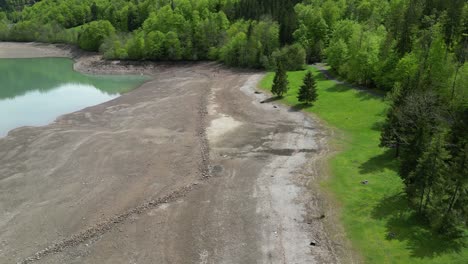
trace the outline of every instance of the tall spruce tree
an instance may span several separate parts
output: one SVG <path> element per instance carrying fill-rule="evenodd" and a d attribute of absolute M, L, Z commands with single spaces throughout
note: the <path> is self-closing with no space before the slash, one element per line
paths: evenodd
<path fill-rule="evenodd" d="M 417 202 L 420 213 L 426 212 L 426 210 L 431 204 L 437 204 L 437 200 L 441 198 L 441 196 L 437 196 L 433 197 L 434 187 L 437 185 L 442 186 L 441 191 L 445 189 L 449 171 L 448 160 L 450 159 L 450 155 L 445 146 L 445 133 L 439 133 L 432 138 L 429 144 L 418 160 L 415 170 L 411 173 L 410 177 L 412 178 L 411 185 L 406 187 L 416 190 L 407 194 L 410 196 L 417 196 Z M 437 209 L 437 207 L 432 209 Z"/>
<path fill-rule="evenodd" d="M 271 90 L 273 94 L 279 97 L 281 97 L 287 92 L 288 88 L 288 84 L 287 75 L 285 70 L 281 62 L 278 62 L 277 70 L 276 71 L 273 82 L 272 90 Z"/>
<path fill-rule="evenodd" d="M 452 231 L 457 231 L 457 227 L 466 227 L 468 222 L 468 162 L 468 134 L 465 132 L 468 131 L 468 106 L 466 105 L 454 110 L 453 121 L 450 132 L 450 136 L 448 142 L 452 158 L 449 164 L 451 170 L 446 180 L 443 193 L 437 190 L 440 196 L 445 197 L 444 202 L 439 205 L 440 209 L 439 218 L 432 220 L 440 226 L 439 231 L 447 232 Z M 439 185 L 438 187 L 443 187 Z"/>
<path fill-rule="evenodd" d="M 318 97 L 316 87 L 316 83 L 314 79 L 311 71 L 308 71 L 304 78 L 302 86 L 300 88 L 298 96 L 298 101 L 304 103 L 309 104 L 316 101 L 317 97 Z"/>
<path fill-rule="evenodd" d="M 396 86 L 391 92 L 389 97 L 392 103 L 387 113 L 387 116 L 382 128 L 379 147 L 395 148 L 395 157 L 399 157 L 400 153 L 400 149 L 402 142 L 402 125 L 398 117 L 400 109 L 403 103 L 404 96 L 406 95 L 406 89 L 401 88 L 400 86 Z"/>

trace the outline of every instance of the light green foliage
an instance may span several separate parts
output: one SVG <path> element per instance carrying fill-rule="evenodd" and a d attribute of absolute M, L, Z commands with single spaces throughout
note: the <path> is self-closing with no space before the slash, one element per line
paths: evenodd
<path fill-rule="evenodd" d="M 134 34 L 132 38 L 130 38 L 126 44 L 126 48 L 128 57 L 128 59 L 134 60 L 145 59 L 147 50 L 145 48 L 145 40 L 143 34 L 139 32 L 138 32 Z"/>
<path fill-rule="evenodd" d="M 7 17 L 5 13 L 4 12 L 0 12 L 0 40 L 6 40 L 8 36 L 9 32 L 8 26 L 9 20 L 8 22 Z"/>
<path fill-rule="evenodd" d="M 66 28 L 74 27 L 89 22 L 91 18 L 91 11 L 90 7 L 92 2 L 91 0 L 78 0 L 56 1 L 47 0 L 49 1 L 41 1 L 30 7 L 26 7 L 22 12 L 22 20 L 27 21 L 33 21 L 36 23 L 48 24 L 46 23 L 56 22 Z"/>
<path fill-rule="evenodd" d="M 229 65 L 236 66 L 243 66 L 245 60 L 244 57 L 246 52 L 247 38 L 246 34 L 243 32 L 239 32 L 229 40 L 225 46 L 223 46 L 220 52 L 220 56 L 222 61 Z"/>
<path fill-rule="evenodd" d="M 97 51 L 106 38 L 115 34 L 115 29 L 109 21 L 102 20 L 98 21 L 94 21 L 88 24 L 84 25 L 82 31 L 79 36 L 78 41 L 80 48 L 90 51 Z"/>
<path fill-rule="evenodd" d="M 295 8 L 298 18 L 298 28 L 293 34 L 295 39 L 306 49 L 308 61 L 314 62 L 322 60 L 322 52 L 328 40 L 328 35 L 329 27 L 322 15 L 321 9 L 317 8 L 312 5 L 308 5 L 298 4 Z M 340 15 L 332 13 L 328 13 L 328 20 L 334 20 Z M 329 10 L 332 12 L 338 12 L 335 10 Z"/>
<path fill-rule="evenodd" d="M 359 26 L 358 30 L 354 31 L 349 41 L 348 48 L 348 53 L 349 55 L 347 64 L 346 75 L 351 81 L 360 85 L 369 86 L 371 83 L 375 75 L 377 64 L 379 61 L 379 50 L 386 33 L 385 29 L 383 26 L 373 30 L 369 30 Z"/>
<path fill-rule="evenodd" d="M 246 67 L 260 68 L 265 67 L 270 68 L 274 62 L 271 57 L 275 50 L 279 49 L 279 41 L 278 37 L 279 33 L 279 28 L 276 22 L 269 21 L 239 21 L 231 26 L 227 33 L 228 33 L 228 39 L 225 45 L 220 50 L 220 59 L 228 65 Z"/>
<path fill-rule="evenodd" d="M 333 30 L 332 36 L 330 40 L 330 45 L 326 48 L 324 52 L 327 57 L 327 61 L 333 69 L 343 75 L 346 75 L 346 64 L 349 58 L 348 45 L 352 36 L 355 32 L 360 30 L 359 24 L 353 21 L 349 20 L 343 20 L 338 22 L 335 26 Z"/>
<path fill-rule="evenodd" d="M 304 68 L 306 57 L 306 53 L 304 49 L 301 45 L 296 43 L 290 46 L 286 46 L 277 51 L 272 54 L 272 61 L 275 65 L 279 62 L 281 62 L 283 66 L 286 70 L 299 70 Z"/>
<path fill-rule="evenodd" d="M 150 59 L 158 59 L 163 57 L 164 56 L 164 52 L 165 34 L 159 31 L 153 31 L 146 35 L 145 44 L 145 50 L 147 54 L 147 58 Z"/>
<path fill-rule="evenodd" d="M 178 60 L 182 58 L 182 52 L 181 44 L 178 37 L 177 33 L 171 31 L 166 34 L 164 43 L 163 45 L 166 57 L 174 60 Z"/>
<path fill-rule="evenodd" d="M 107 59 L 127 59 L 128 57 L 127 48 L 126 50 L 125 44 L 122 40 L 115 36 L 108 38 L 107 38 L 104 42 L 101 47 L 104 51 L 104 57 Z"/>
<path fill-rule="evenodd" d="M 338 72 L 344 74 L 341 70 L 343 65 L 347 62 L 349 54 L 348 51 L 348 47 L 344 40 L 343 39 L 339 39 L 333 41 L 326 50 L 327 60 L 328 64 L 338 71 Z"/>
<path fill-rule="evenodd" d="M 327 0 L 322 4 L 321 9 L 321 13 L 324 20 L 328 28 L 329 29 L 333 28 L 335 24 L 342 16 L 344 12 L 343 13 L 344 4 L 342 0 L 340 4 L 339 1 L 329 0 Z"/>
<path fill-rule="evenodd" d="M 182 12 L 179 8 L 173 11 L 168 4 L 160 9 L 156 12 L 151 13 L 147 20 L 143 24 L 143 29 L 145 32 L 156 31 L 160 31 L 164 33 L 168 33 L 170 31 L 182 33 L 191 28 L 190 27 L 182 14 Z"/>
<path fill-rule="evenodd" d="M 351 81 L 358 84 L 367 86 L 371 84 L 378 70 L 380 60 L 379 55 L 382 44 L 385 39 L 386 31 L 383 26 L 371 30 L 362 26 L 355 22 L 345 20 L 338 23 L 335 28 L 329 46 L 325 51 L 328 61 L 333 68 L 342 75 Z"/>

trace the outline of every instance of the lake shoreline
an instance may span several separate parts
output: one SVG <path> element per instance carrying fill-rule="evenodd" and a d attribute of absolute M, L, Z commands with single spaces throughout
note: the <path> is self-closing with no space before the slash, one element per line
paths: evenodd
<path fill-rule="evenodd" d="M 110 74 L 111 75 L 143 75 L 152 76 L 157 72 L 162 71 L 169 68 L 202 64 L 218 64 L 217 62 L 207 61 L 142 61 L 120 60 L 107 60 L 103 58 L 102 54 L 84 51 L 75 46 L 66 44 L 53 44 L 33 42 L 0 42 L 0 59 L 43 58 L 69 58 L 74 60 L 74 64 L 73 69 L 78 72 L 85 74 L 100 75 Z"/>

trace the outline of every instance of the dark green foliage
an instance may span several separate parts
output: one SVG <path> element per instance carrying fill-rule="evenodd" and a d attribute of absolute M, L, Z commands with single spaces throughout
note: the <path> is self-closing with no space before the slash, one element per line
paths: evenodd
<path fill-rule="evenodd" d="M 411 172 L 414 170 L 418 160 L 431 140 L 440 128 L 440 124 L 442 121 L 442 106 L 440 100 L 436 94 L 431 91 L 414 92 L 404 97 L 404 101 L 398 111 L 397 118 L 402 130 L 400 137 L 402 143 L 401 160 L 400 173 L 407 186 L 413 183 L 414 178 L 410 177 Z"/>
<path fill-rule="evenodd" d="M 467 173 L 468 137 L 466 132 L 468 128 L 468 111 L 465 98 L 461 104 L 448 102 L 446 98 L 432 89 L 414 89 L 412 90 L 404 90 L 393 97 L 393 102 L 389 110 L 381 135 L 381 146 L 388 147 L 396 147 L 400 154 L 400 175 L 404 182 L 407 195 L 411 202 L 421 215 L 426 216 L 434 230 L 445 233 L 461 232 L 466 225 L 467 208 L 466 203 L 468 191 Z"/>
<path fill-rule="evenodd" d="M 391 101 L 391 105 L 388 109 L 386 119 L 381 131 L 380 143 L 379 147 L 395 148 L 395 156 L 399 158 L 401 145 L 403 142 L 403 125 L 400 121 L 400 111 L 404 102 L 404 99 L 408 92 L 408 90 L 397 86 L 393 90 L 389 97 Z"/>
<path fill-rule="evenodd" d="M 279 62 L 277 68 L 274 78 L 272 88 L 272 90 L 271 90 L 273 94 L 279 97 L 281 97 L 287 92 L 288 88 L 288 82 L 286 72 L 281 62 Z"/>
<path fill-rule="evenodd" d="M 317 97 L 316 84 L 311 71 L 308 71 L 304 78 L 302 86 L 300 88 L 298 95 L 298 101 L 303 103 L 310 104 L 316 101 Z"/>
<path fill-rule="evenodd" d="M 296 28 L 296 15 L 294 11 L 294 6 L 301 1 L 299 0 L 239 0 L 235 5 L 235 17 L 239 18 L 252 19 L 258 20 L 264 17 L 270 17 L 279 23 L 280 27 L 279 37 L 282 44 L 290 44 L 293 40 L 292 34 Z"/>
<path fill-rule="evenodd" d="M 435 199 L 432 194 L 437 184 L 443 183 L 447 176 L 449 171 L 449 167 L 447 162 L 450 158 L 449 152 L 445 149 L 445 140 L 443 132 L 435 135 L 427 145 L 417 161 L 417 164 L 414 170 L 410 173 L 409 177 L 412 181 L 407 181 L 407 193 L 410 198 L 416 198 L 415 204 L 417 204 L 420 213 L 427 210 L 431 203 L 431 197 L 433 201 Z"/>
<path fill-rule="evenodd" d="M 271 68 L 273 52 L 279 48 L 279 44 L 278 37 L 279 31 L 277 23 L 268 20 L 266 21 L 240 21 L 232 25 L 228 33 L 229 41 L 219 50 L 220 54 L 219 56 L 222 61 L 229 65 L 234 66 L 260 68 Z"/>

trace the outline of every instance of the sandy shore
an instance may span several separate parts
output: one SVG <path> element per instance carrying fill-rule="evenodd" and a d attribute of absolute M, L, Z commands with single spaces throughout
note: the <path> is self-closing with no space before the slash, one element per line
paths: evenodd
<path fill-rule="evenodd" d="M 59 45 L 36 43 L 20 43 L 4 42 L 0 42 L 0 58 L 29 58 L 52 57 L 73 57 L 73 49 L 65 45 Z"/>
<path fill-rule="evenodd" d="M 75 70 L 87 73 L 134 73 L 151 75 L 154 79 L 114 100 L 60 117 L 57 121 L 47 126 L 18 128 L 0 141 L 0 263 L 280 263 L 356 263 L 355 257 L 349 254 L 343 234 L 329 232 L 325 225 L 336 220 L 317 189 L 309 189 L 324 177 L 321 163 L 328 154 L 327 131 L 315 120 L 304 114 L 273 103 L 260 104 L 268 95 L 254 92 L 262 74 L 228 69 L 214 63 L 200 63 L 176 65 L 103 61 L 98 55 L 78 52 L 66 47 L 56 47 L 52 45 L 0 43 L 0 57 L 71 57 L 75 59 Z"/>

